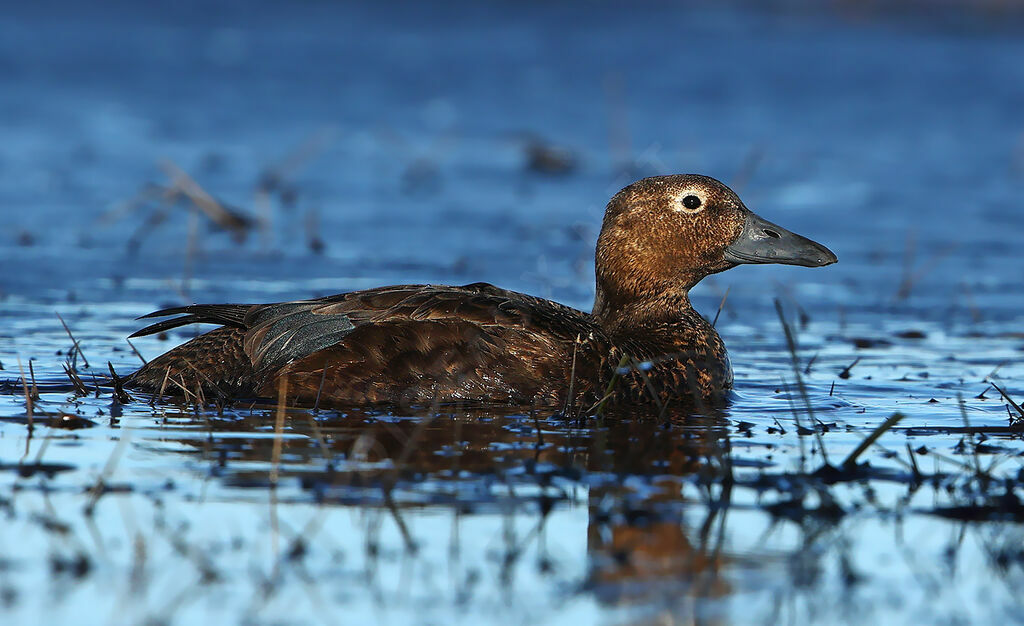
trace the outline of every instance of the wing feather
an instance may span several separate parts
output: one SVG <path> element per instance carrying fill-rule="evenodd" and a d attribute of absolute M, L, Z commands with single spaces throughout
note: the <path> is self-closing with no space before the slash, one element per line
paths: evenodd
<path fill-rule="evenodd" d="M 464 338 L 471 336 L 483 341 L 481 350 L 504 344 L 507 333 L 538 332 L 556 341 L 572 341 L 581 333 L 594 332 L 595 325 L 586 314 L 553 302 L 498 288 L 484 282 L 463 286 L 401 285 L 340 294 L 319 299 L 261 305 L 239 304 L 194 305 L 161 309 L 142 318 L 179 316 L 152 324 L 134 333 L 133 337 L 156 333 L 194 323 L 220 324 L 245 330 L 243 347 L 257 372 L 271 372 L 343 342 L 359 330 L 357 351 L 385 360 L 400 346 L 426 352 L 443 349 L 443 345 L 434 345 L 445 333 L 436 334 L 440 324 L 449 329 L 459 326 Z"/>

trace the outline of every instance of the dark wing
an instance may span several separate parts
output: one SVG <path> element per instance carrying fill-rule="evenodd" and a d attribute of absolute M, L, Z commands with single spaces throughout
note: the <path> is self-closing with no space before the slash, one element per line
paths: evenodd
<path fill-rule="evenodd" d="M 527 329 L 561 341 L 573 341 L 580 334 L 588 334 L 596 328 L 585 314 L 556 303 L 501 289 L 485 283 L 461 286 L 405 285 L 364 290 L 316 300 L 270 305 L 251 310 L 246 317 L 245 349 L 257 371 L 272 371 L 335 345 L 369 327 L 395 328 L 399 324 L 405 335 L 414 335 L 425 351 L 435 325 L 457 325 L 483 329 Z"/>
<path fill-rule="evenodd" d="M 252 360 L 257 377 L 267 385 L 281 375 L 288 375 L 290 393 L 313 402 L 323 392 L 333 402 L 423 402 L 465 399 L 499 401 L 539 399 L 550 402 L 567 386 L 578 337 L 589 343 L 604 336 L 588 315 L 562 305 L 480 283 L 461 287 L 421 285 L 389 287 L 356 292 L 322 301 L 294 303 L 289 307 L 257 311 L 250 316 L 255 322 L 244 337 L 244 350 Z M 272 393 L 274 388 L 263 386 L 263 393 Z"/>
<path fill-rule="evenodd" d="M 443 326 L 450 336 L 456 327 L 463 328 L 462 335 L 468 337 L 468 329 L 498 335 L 511 333 L 541 338 L 550 343 L 574 342 L 578 336 L 586 337 L 601 330 L 584 313 L 557 303 L 498 288 L 484 282 L 462 286 L 406 285 L 377 288 L 303 301 L 259 305 L 243 304 L 193 305 L 160 310 L 139 318 L 178 316 L 148 326 L 134 333 L 132 337 L 157 333 L 193 323 L 218 324 L 244 330 L 244 349 L 256 372 L 274 372 L 285 366 L 342 343 L 353 334 L 365 343 L 382 342 L 378 350 L 385 361 L 390 351 L 409 350 L 409 346 L 383 346 L 387 339 L 380 333 L 393 330 L 404 338 L 404 344 L 415 343 L 420 352 L 429 352 L 433 343 L 452 340 L 436 330 Z M 364 332 L 373 328 L 380 328 L 379 332 Z M 517 344 L 500 341 L 505 347 Z"/>

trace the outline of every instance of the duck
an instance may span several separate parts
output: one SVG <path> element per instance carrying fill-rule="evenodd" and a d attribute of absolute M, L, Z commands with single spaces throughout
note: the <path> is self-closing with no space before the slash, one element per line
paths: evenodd
<path fill-rule="evenodd" d="M 212 324 L 216 327 L 155 358 L 124 379 L 125 386 L 151 393 L 185 396 L 196 401 L 268 398 L 296 406 L 406 405 L 469 402 L 488 404 L 572 407 L 584 411 L 606 406 L 719 406 L 729 401 L 734 376 L 725 345 L 715 328 L 690 304 L 689 291 L 705 277 L 745 264 L 783 264 L 818 268 L 837 262 L 837 256 L 825 246 L 765 220 L 747 208 L 734 191 L 714 178 L 693 173 L 642 178 L 618 191 L 607 204 L 595 251 L 596 296 L 590 313 L 549 300 L 479 282 L 460 286 L 421 284 L 386 286 L 305 300 L 260 304 L 196 304 L 159 310 L 138 319 L 165 318 L 133 333 L 131 337 L 150 335 L 192 324 Z"/>

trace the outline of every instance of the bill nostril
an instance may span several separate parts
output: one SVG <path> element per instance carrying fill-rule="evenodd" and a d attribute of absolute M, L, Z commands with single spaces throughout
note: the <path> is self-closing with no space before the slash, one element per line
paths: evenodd
<path fill-rule="evenodd" d="M 778 239 L 781 238 L 780 234 L 777 232 L 773 230 L 769 229 L 764 229 L 763 231 L 765 235 L 769 237 Z"/>

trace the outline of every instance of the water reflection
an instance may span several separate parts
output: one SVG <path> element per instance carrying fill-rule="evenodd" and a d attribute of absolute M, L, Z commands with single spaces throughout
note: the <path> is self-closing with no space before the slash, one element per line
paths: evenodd
<path fill-rule="evenodd" d="M 804 421 L 803 436 L 792 420 L 760 417 L 747 405 L 742 421 L 725 412 L 713 417 L 622 415 L 579 421 L 528 410 L 469 407 L 413 410 L 397 415 L 384 411 L 323 412 L 262 406 L 223 410 L 126 405 L 118 418 L 110 416 L 109 395 L 74 400 L 49 391 L 37 407 L 40 412 L 91 418 L 91 428 L 64 429 L 62 421 L 37 416 L 35 436 L 27 442 L 5 437 L 0 444 L 59 469 L 20 473 L 11 519 L 45 519 L 45 528 L 75 528 L 74 512 L 86 509 L 90 535 L 106 548 L 55 552 L 55 563 L 86 562 L 85 582 L 123 537 L 98 538 L 111 526 L 110 512 L 134 497 L 138 511 L 152 511 L 181 555 L 167 566 L 170 573 L 198 568 L 202 581 L 230 581 L 232 550 L 271 551 L 275 558 L 264 574 L 282 598 L 311 572 L 332 572 L 355 554 L 364 564 L 356 588 L 368 591 L 375 607 L 403 604 L 394 589 L 396 572 L 447 566 L 452 606 L 480 607 L 480 580 L 491 580 L 510 606 L 525 607 L 537 589 L 561 601 L 585 601 L 601 614 L 730 623 L 750 610 L 765 618 L 857 615 L 857 602 L 927 573 L 928 584 L 910 587 L 920 596 L 902 600 L 907 608 L 930 600 L 922 592 L 982 585 L 979 572 L 1000 580 L 997 592 L 1005 595 L 1021 578 L 1021 551 L 1015 548 L 1023 496 L 1012 465 L 1022 446 L 1017 433 L 1008 427 L 908 428 L 869 451 L 853 470 L 842 470 L 840 454 L 865 436 L 826 420 Z M 233 519 L 265 520 L 214 553 L 207 550 L 221 533 L 214 509 Z M 134 464 L 130 474 L 78 468 L 77 454 L 95 455 L 106 444 L 113 467 L 122 456 Z M 34 492 L 43 496 L 45 513 L 24 514 Z M 900 437 L 916 437 L 915 451 L 896 452 L 892 446 Z M 169 521 L 196 501 L 191 524 Z M 28 422 L 13 416 L 3 429 L 22 433 Z M 962 437 L 951 452 L 936 447 L 952 437 Z M 829 593 L 848 598 L 846 605 L 827 603 Z M 873 611 L 883 618 L 895 609 L 880 604 Z M 319 575 L 316 589 L 329 587 L 330 576 Z M 349 593 L 340 604 L 359 604 Z M 829 448 L 830 467 L 818 446 Z"/>
<path fill-rule="evenodd" d="M 189 454 L 198 455 L 218 478 L 230 486 L 260 488 L 294 482 L 308 498 L 325 505 L 381 506 L 401 520 L 404 511 L 439 505 L 464 514 L 527 510 L 537 517 L 539 533 L 552 510 L 565 506 L 587 507 L 586 547 L 589 573 L 579 586 L 603 604 L 614 606 L 649 603 L 671 597 L 721 598 L 733 589 L 724 572 L 737 560 L 725 549 L 725 531 L 733 484 L 728 421 L 724 416 L 713 418 L 674 415 L 668 421 L 611 416 L 598 423 L 575 424 L 564 419 L 478 408 L 442 413 L 422 412 L 400 417 L 360 410 L 320 417 L 303 410 L 288 410 L 281 437 L 274 437 L 272 410 L 241 419 L 197 418 L 191 415 L 167 416 L 167 437 L 177 438 L 176 430 L 205 432 L 207 437 L 191 439 Z M 696 487 L 685 496 L 683 485 Z M 698 510 L 697 519 L 686 514 Z"/>
<path fill-rule="evenodd" d="M 909 516 L 912 529 L 931 525 L 919 513 L 941 514 L 968 491 L 949 471 L 915 479 L 911 473 L 864 465 L 857 474 L 800 472 L 770 460 L 778 445 L 744 437 L 751 425 L 736 427 L 726 414 L 708 418 L 673 415 L 668 422 L 641 416 L 612 416 L 583 424 L 555 416 L 477 408 L 411 411 L 402 416 L 363 410 L 316 415 L 307 410 L 286 410 L 275 433 L 276 410 L 264 407 L 234 418 L 171 411 L 139 446 L 155 446 L 158 439 L 186 444 L 178 449 L 199 462 L 192 463 L 226 488 L 275 493 L 279 501 L 372 512 L 364 541 L 377 547 L 382 519 L 395 523 L 409 556 L 419 551 L 416 524 L 431 512 L 451 514 L 453 539 L 464 521 L 476 516 L 532 519 L 525 534 L 510 533 L 501 551 L 501 579 L 511 581 L 528 545 L 544 543 L 549 520 L 585 508 L 585 574 L 574 582 L 575 589 L 607 608 L 631 607 L 697 616 L 704 622 L 730 621 L 725 605 L 758 590 L 775 590 L 765 614 L 801 614 L 820 601 L 823 589 L 865 589 L 864 582 L 880 575 L 864 565 L 867 545 L 880 540 L 872 521 L 890 515 Z M 994 570 L 1015 576 L 1019 555 L 1002 547 L 985 548 Z M 546 557 L 540 556 L 539 574 L 544 578 Z M 784 600 L 792 593 L 802 594 L 802 601 Z M 975 503 L 988 496 L 975 488 Z M 470 562 L 482 555 L 464 555 Z"/>

